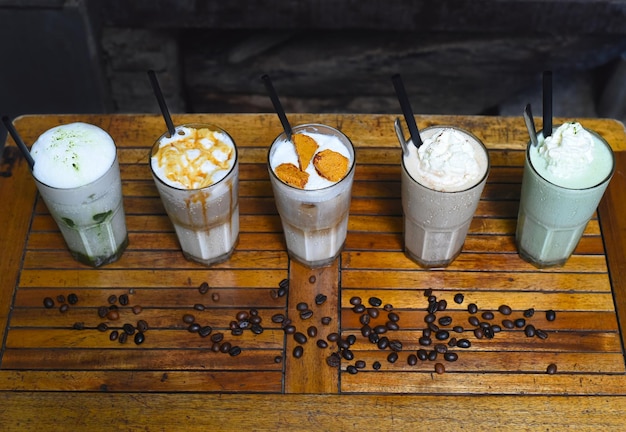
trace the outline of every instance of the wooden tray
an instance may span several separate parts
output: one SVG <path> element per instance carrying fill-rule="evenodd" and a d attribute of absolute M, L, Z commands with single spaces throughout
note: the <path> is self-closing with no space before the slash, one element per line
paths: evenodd
<path fill-rule="evenodd" d="M 175 115 L 175 123 L 200 121 L 217 124 L 231 133 L 240 150 L 240 239 L 231 260 L 208 269 L 184 259 L 154 186 L 147 163 L 148 149 L 165 128 L 161 117 L 153 115 L 25 116 L 14 122 L 27 144 L 53 125 L 75 121 L 90 122 L 108 130 L 118 145 L 130 244 L 120 261 L 96 270 L 73 261 L 52 218 L 39 198 L 25 163 L 10 140 L 0 170 L 0 193 L 4 208 L 0 220 L 6 230 L 0 242 L 0 332 L 4 336 L 0 356 L 0 390 L 129 393 L 340 394 L 487 395 L 624 395 L 626 386 L 623 341 L 624 280 L 626 225 L 617 217 L 624 214 L 624 153 L 617 152 L 618 169 L 596 217 L 591 221 L 573 257 L 561 268 L 540 271 L 517 257 L 514 239 L 526 134 L 522 118 L 418 116 L 419 127 L 449 123 L 471 131 L 490 149 L 491 172 L 462 254 L 445 270 L 423 270 L 403 255 L 400 195 L 400 150 L 393 131 L 393 115 L 290 115 L 291 123 L 318 122 L 337 127 L 351 138 L 357 149 L 357 166 L 346 247 L 337 263 L 324 269 L 309 270 L 288 259 L 267 173 L 266 148 L 280 132 L 280 124 L 273 114 L 251 115 Z M 449 348 L 460 355 L 457 361 L 420 361 L 412 367 L 406 359 L 419 348 L 427 305 L 426 288 L 449 305 L 439 316 L 448 315 L 466 330 L 456 338 L 467 337 L 473 345 L 468 349 Z M 378 297 L 399 315 L 399 329 L 384 335 L 403 344 L 395 364 L 387 361 L 390 349 L 381 350 L 360 334 L 359 314 L 353 312 L 350 299 Z M 505 318 L 497 310 L 502 303 L 510 306 L 516 319 L 529 307 L 537 312 L 527 321 L 548 333 L 548 339 L 526 337 L 522 329 L 504 330 L 491 339 L 476 339 L 471 331 L 466 306 L 472 302 L 495 313 L 494 324 Z M 328 366 L 325 359 L 338 347 L 318 348 L 315 342 L 333 332 L 356 336 L 353 361 L 343 360 L 339 369 Z M 211 351 L 211 340 L 189 332 L 181 317 L 188 313 L 243 350 L 237 357 Z M 301 333 L 314 324 L 319 334 L 304 344 L 304 355 L 298 359 L 291 354 L 297 342 L 270 318 L 277 313 L 288 315 Z M 109 341 L 110 329 L 140 319 L 150 324 L 143 345 Z M 617 121 L 585 119 L 582 123 L 603 135 L 616 151 L 626 149 L 624 127 Z M 232 336 L 228 326 L 238 312 L 253 309 L 262 317 L 263 333 Z M 129 306 L 120 306 L 121 320 L 113 322 L 98 317 L 97 309 L 112 295 L 128 294 Z M 75 293 L 80 301 L 66 312 L 42 307 L 43 298 Z M 314 316 L 303 321 L 295 308 L 299 302 L 308 302 Z M 289 280 L 289 295 L 276 298 L 275 293 L 282 279 Z M 346 369 L 360 359 L 367 364 L 354 375 Z M 328 300 L 320 307 L 313 302 L 317 294 L 325 294 Z M 546 321 L 545 310 L 556 310 L 556 321 Z M 376 325 L 388 321 L 381 305 Z M 211 287 L 204 296 L 197 288 L 205 281 Z M 443 374 L 434 373 L 435 362 L 446 366 Z M 556 374 L 545 373 L 551 362 L 559 367 Z M 111 327 L 104 333 L 95 328 L 103 321 Z M 458 292 L 465 296 L 461 305 L 452 300 Z M 129 308 L 140 304 L 143 310 L 136 316 Z M 333 318 L 329 326 L 319 323 L 324 316 Z M 77 321 L 85 324 L 82 330 L 72 328 Z M 205 305 L 203 312 L 194 309 L 195 303 Z M 375 360 L 381 363 L 380 371 L 372 368 Z"/>

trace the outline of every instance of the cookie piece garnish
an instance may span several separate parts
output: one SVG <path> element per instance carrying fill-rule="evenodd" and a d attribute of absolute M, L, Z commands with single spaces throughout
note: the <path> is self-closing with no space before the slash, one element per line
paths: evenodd
<path fill-rule="evenodd" d="M 300 170 L 298 167 L 291 163 L 283 163 L 276 167 L 274 171 L 277 177 L 285 183 L 292 186 L 302 189 L 304 189 L 307 182 L 308 182 L 309 174 L 305 172 Z"/>
<path fill-rule="evenodd" d="M 301 134 L 294 134 L 292 138 L 298 158 L 300 169 L 305 172 L 313 156 L 317 150 L 318 146 L 314 139 L 307 135 Z"/>
<path fill-rule="evenodd" d="M 343 155 L 330 149 L 322 150 L 314 156 L 313 161 L 314 166 L 319 175 L 331 181 L 336 182 L 342 179 L 348 173 L 349 159 Z"/>

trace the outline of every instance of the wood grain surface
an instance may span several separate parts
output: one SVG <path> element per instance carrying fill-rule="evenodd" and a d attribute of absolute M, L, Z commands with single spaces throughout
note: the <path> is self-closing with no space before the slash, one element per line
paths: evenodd
<path fill-rule="evenodd" d="M 624 334 L 626 236 L 624 183 L 626 139 L 623 125 L 613 120 L 581 119 L 582 124 L 602 134 L 616 151 L 617 169 L 607 193 L 571 259 L 561 268 L 539 270 L 517 257 L 514 239 L 526 135 L 522 118 L 433 116 L 417 116 L 418 125 L 453 124 L 477 134 L 490 150 L 491 172 L 461 256 L 445 270 L 423 270 L 405 256 L 402 249 L 402 213 L 400 203 L 400 151 L 393 130 L 394 116 L 289 114 L 291 123 L 318 122 L 340 128 L 355 143 L 357 164 L 346 247 L 338 260 L 327 268 L 311 270 L 288 259 L 267 173 L 267 147 L 281 131 L 276 115 L 174 115 L 175 123 L 204 122 L 217 124 L 232 134 L 240 153 L 240 239 L 232 259 L 208 269 L 184 259 L 154 186 L 147 163 L 148 149 L 165 128 L 162 118 L 152 115 L 25 116 L 14 122 L 27 144 L 51 126 L 72 121 L 90 122 L 108 130 L 118 145 L 130 244 L 120 261 L 95 270 L 73 261 L 56 226 L 37 194 L 26 164 L 10 139 L 0 169 L 1 224 L 6 230 L 0 238 L 0 332 L 3 336 L 0 357 L 0 419 L 12 429 L 83 427 L 92 430 L 105 429 L 106 419 L 80 413 L 101 411 L 105 417 L 124 406 L 128 409 L 119 419 L 145 430 L 173 430 L 184 417 L 186 430 L 216 427 L 223 429 L 336 429 L 359 426 L 370 428 L 380 419 L 382 429 L 408 430 L 418 424 L 436 427 L 464 419 L 465 427 L 476 429 L 505 424 L 520 430 L 559 428 L 576 422 L 581 428 L 623 425 L 626 378 L 623 346 Z M 435 315 L 450 318 L 448 338 L 469 339 L 470 348 L 447 347 L 459 360 L 408 360 L 421 349 L 434 349 L 418 342 L 426 326 L 427 288 L 448 306 Z M 503 319 L 518 319 L 531 307 L 536 313 L 525 322 L 545 331 L 548 338 L 526 337 L 523 328 L 504 329 L 492 338 L 476 338 L 467 308 L 471 302 L 478 306 L 477 318 L 501 325 Z M 396 362 L 389 362 L 390 348 L 381 349 L 362 335 L 362 317 L 370 309 L 370 327 L 390 322 L 389 309 L 398 315 L 398 327 L 379 335 L 401 344 Z M 237 356 L 212 351 L 212 341 L 188 330 L 182 316 L 189 313 L 243 351 Z M 150 324 L 143 345 L 109 340 L 110 331 L 141 319 Z M 320 349 L 316 343 L 332 333 L 355 338 L 339 368 L 327 365 L 327 357 L 339 350 L 336 343 Z M 230 324 L 241 311 L 261 316 L 263 332 L 231 335 Z M 272 318 L 279 313 L 289 318 L 300 333 L 315 325 L 318 333 L 300 344 Z M 100 319 L 97 308 L 108 305 L 109 296 L 128 295 L 129 305 L 119 305 L 119 320 Z M 43 299 L 74 293 L 80 300 L 66 312 L 43 308 Z M 302 318 L 296 306 L 306 302 L 313 316 Z M 276 293 L 283 279 L 290 285 L 287 295 L 280 297 Z M 352 310 L 355 297 L 368 307 L 364 313 Z M 478 410 L 491 412 L 490 422 L 473 414 Z M 437 410 L 438 415 L 420 415 L 417 408 Z M 513 312 L 506 317 L 497 309 L 507 304 Z M 197 289 L 204 281 L 211 287 L 204 295 Z M 303 357 L 294 358 L 293 349 L 302 345 Z M 547 309 L 556 311 L 555 321 L 546 320 Z M 549 364 L 557 365 L 557 374 L 545 373 Z M 368 304 L 374 296 L 382 301 L 378 308 Z M 435 362 L 445 366 L 445 373 L 435 373 Z M 318 293 L 327 297 L 320 305 L 314 301 Z M 236 424 L 224 423 L 226 410 Z M 462 334 L 452 331 L 454 325 L 464 326 Z M 454 302 L 456 293 L 464 295 L 461 304 Z M 484 311 L 493 312 L 494 318 L 481 318 Z M 366 363 L 354 373 L 357 359 Z M 140 304 L 139 314 L 130 308 Z M 107 331 L 96 329 L 105 322 Z"/>

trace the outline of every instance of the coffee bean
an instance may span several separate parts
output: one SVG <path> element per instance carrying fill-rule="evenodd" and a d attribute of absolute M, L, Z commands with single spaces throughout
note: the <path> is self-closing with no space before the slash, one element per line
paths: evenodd
<path fill-rule="evenodd" d="M 371 318 L 376 319 L 379 315 L 380 313 L 378 309 L 376 308 L 368 308 L 367 311 L 368 314 Z"/>
<path fill-rule="evenodd" d="M 393 331 L 399 330 L 399 326 L 397 322 L 389 321 L 387 323 L 386 321 L 385 328 L 386 326 L 388 330 Z"/>
<path fill-rule="evenodd" d="M 434 348 L 434 350 L 438 352 L 439 354 L 443 354 L 447 352 L 448 350 L 447 346 L 443 344 L 436 344 Z"/>
<path fill-rule="evenodd" d="M 278 355 L 274 357 L 274 363 L 278 363 L 277 364 L 282 362 L 282 356 Z"/>
<path fill-rule="evenodd" d="M 350 347 L 350 343 L 345 339 L 339 339 L 337 342 L 337 344 L 338 348 L 343 349 L 347 349 Z"/>
<path fill-rule="evenodd" d="M 393 322 L 398 322 L 400 318 L 398 314 L 393 312 L 389 312 L 391 313 L 388 313 L 388 319 Z"/>
<path fill-rule="evenodd" d="M 442 326 L 449 326 L 452 322 L 452 317 L 448 316 L 444 316 L 444 317 L 439 318 L 438 323 Z"/>
<path fill-rule="evenodd" d="M 427 313 L 429 314 L 425 315 L 424 320 L 425 323 L 431 323 L 435 321 L 436 319 L 436 315 L 433 313 Z"/>
<path fill-rule="evenodd" d="M 474 326 L 478 326 L 480 322 L 479 319 L 475 316 L 470 316 L 468 319 L 469 324 L 470 324 Z"/>
<path fill-rule="evenodd" d="M 373 328 L 373 331 L 378 334 L 383 334 L 387 332 L 389 330 L 383 325 L 378 325 Z"/>
<path fill-rule="evenodd" d="M 435 300 L 435 302 L 430 302 L 428 305 L 427 309 L 428 313 L 434 314 L 438 309 L 438 304 Z"/>
<path fill-rule="evenodd" d="M 316 326 L 309 326 L 307 329 L 307 335 L 312 338 L 316 336 L 318 331 Z"/>
<path fill-rule="evenodd" d="M 296 309 L 299 311 L 304 311 L 308 309 L 308 304 L 305 302 L 300 302 L 296 305 Z"/>
<path fill-rule="evenodd" d="M 448 342 L 448 346 L 451 347 L 455 347 L 457 344 L 457 339 L 454 337 L 452 337 Z"/>
<path fill-rule="evenodd" d="M 117 296 L 115 295 L 110 295 L 107 300 L 109 304 L 115 304 L 117 301 Z"/>
<path fill-rule="evenodd" d="M 437 340 L 445 340 L 449 338 L 449 332 L 445 330 L 440 330 L 436 332 L 435 336 Z"/>
<path fill-rule="evenodd" d="M 358 368 L 357 370 L 356 366 L 350 365 L 348 365 L 346 369 L 347 372 L 351 374 L 357 374 L 358 372 Z"/>
<path fill-rule="evenodd" d="M 387 312 L 391 312 L 394 308 L 393 309 L 393 305 L 389 304 L 385 304 L 383 307 L 383 310 Z"/>
<path fill-rule="evenodd" d="M 372 365 L 372 368 L 375 370 L 379 370 L 381 367 L 381 363 L 378 361 L 374 361 Z"/>
<path fill-rule="evenodd" d="M 430 297 L 432 294 L 433 290 L 429 288 L 430 289 L 426 289 L 423 294 L 425 298 L 426 297 Z"/>
<path fill-rule="evenodd" d="M 114 304 L 112 305 L 111 305 L 107 308 L 110 310 L 118 310 L 118 306 Z"/>
<path fill-rule="evenodd" d="M 251 315 L 249 319 L 249 322 L 254 325 L 255 324 L 259 324 L 263 321 L 262 320 L 261 316 L 257 315 Z"/>
<path fill-rule="evenodd" d="M 123 306 L 124 306 L 128 305 L 129 301 L 129 298 L 127 294 L 121 294 L 118 299 L 119 303 Z"/>
<path fill-rule="evenodd" d="M 328 343 L 324 340 L 322 339 L 318 339 L 316 343 L 318 347 L 324 349 L 328 347 Z"/>
<path fill-rule="evenodd" d="M 502 328 L 499 325 L 495 324 L 491 326 L 491 328 L 494 334 L 497 333 L 501 332 Z"/>
<path fill-rule="evenodd" d="M 97 330 L 101 332 L 104 332 L 108 330 L 108 325 L 105 323 L 99 323 L 97 327 Z"/>
<path fill-rule="evenodd" d="M 77 294 L 73 293 L 70 293 L 67 298 L 67 300 L 70 305 L 74 305 L 77 304 L 79 299 L 78 298 Z"/>
<path fill-rule="evenodd" d="M 495 317 L 494 316 L 493 312 L 489 311 L 486 311 L 481 314 L 481 317 L 486 320 L 491 320 Z"/>
<path fill-rule="evenodd" d="M 136 326 L 138 331 L 142 332 L 146 332 L 148 329 L 148 323 L 144 320 L 139 320 Z"/>
<path fill-rule="evenodd" d="M 350 346 L 354 345 L 356 343 L 356 339 L 357 340 L 355 335 L 348 335 L 346 338 L 346 340 Z"/>
<path fill-rule="evenodd" d="M 137 332 L 134 337 L 134 342 L 137 346 L 138 345 L 142 344 L 145 340 L 145 336 L 143 332 Z"/>
<path fill-rule="evenodd" d="M 430 338 L 424 337 L 420 337 L 418 341 L 420 345 L 425 346 L 429 346 L 432 344 L 432 340 Z"/>
<path fill-rule="evenodd" d="M 200 328 L 198 332 L 201 337 L 205 337 L 209 336 L 212 332 L 212 327 L 207 325 Z"/>
<path fill-rule="evenodd" d="M 553 363 L 552 363 L 550 364 L 549 364 L 546 370 L 546 373 L 549 374 L 555 374 L 557 371 L 557 365 Z"/>
<path fill-rule="evenodd" d="M 499 306 L 498 310 L 501 314 L 509 316 L 512 312 L 512 309 L 507 305 L 503 305 Z"/>
<path fill-rule="evenodd" d="M 365 325 L 361 327 L 361 333 L 363 337 L 368 337 L 372 332 L 372 330 L 370 326 L 369 325 Z"/>
<path fill-rule="evenodd" d="M 323 294 L 318 294 L 315 298 L 315 304 L 319 306 L 325 303 L 327 299 L 327 296 Z"/>
<path fill-rule="evenodd" d="M 362 369 L 366 367 L 366 362 L 363 360 L 357 360 L 355 363 L 355 367 L 358 369 Z"/>
<path fill-rule="evenodd" d="M 249 317 L 249 315 L 247 311 L 239 311 L 235 316 L 236 320 L 239 321 L 247 320 Z"/>
<path fill-rule="evenodd" d="M 349 301 L 353 306 L 358 305 L 362 303 L 362 301 L 360 297 L 355 296 L 351 298 L 350 299 Z"/>
<path fill-rule="evenodd" d="M 371 342 L 369 343 L 377 344 L 379 340 L 379 335 L 373 331 L 369 334 L 368 339 Z"/>
<path fill-rule="evenodd" d="M 526 336 L 529 337 L 534 337 L 536 332 L 535 328 L 532 324 L 528 324 L 525 328 L 524 331 Z"/>
<path fill-rule="evenodd" d="M 211 340 L 212 342 L 216 342 L 218 343 L 222 341 L 224 337 L 224 334 L 222 333 L 215 333 L 211 336 Z"/>
<path fill-rule="evenodd" d="M 430 323 L 429 322 L 428 327 L 431 331 L 435 332 L 439 331 L 439 327 L 434 323 Z"/>
<path fill-rule="evenodd" d="M 300 332 L 297 332 L 293 334 L 293 337 L 296 342 L 302 344 L 306 343 L 308 339 L 307 338 L 304 334 Z"/>
<path fill-rule="evenodd" d="M 132 307 L 132 310 L 133 314 L 137 314 L 141 313 L 143 309 L 142 306 L 138 305 L 136 305 Z"/>
<path fill-rule="evenodd" d="M 545 314 L 546 316 L 547 321 L 554 321 L 556 318 L 556 312 L 553 310 L 547 310 Z"/>
<path fill-rule="evenodd" d="M 100 306 L 98 309 L 98 316 L 101 318 L 105 318 L 109 310 L 106 306 Z"/>
<path fill-rule="evenodd" d="M 429 328 L 425 328 L 427 329 L 423 329 L 422 334 L 422 336 L 429 338 L 430 338 L 432 334 L 432 330 Z"/>
<path fill-rule="evenodd" d="M 482 339 L 484 336 L 484 332 L 482 328 L 478 328 L 474 329 L 474 336 L 478 339 Z"/>
<path fill-rule="evenodd" d="M 209 289 L 209 284 L 206 282 L 202 282 L 198 288 L 199 293 L 203 295 L 207 293 Z"/>
<path fill-rule="evenodd" d="M 258 335 L 264 332 L 264 328 L 258 323 L 255 323 L 250 326 L 252 333 Z"/>
<path fill-rule="evenodd" d="M 316 281 L 316 277 L 315 275 L 311 275 L 309 278 L 309 282 L 310 284 L 314 284 Z"/>
<path fill-rule="evenodd" d="M 84 326 L 85 328 L 84 322 L 75 322 L 73 325 L 73 329 L 80 330 L 84 329 Z"/>
<path fill-rule="evenodd" d="M 341 358 L 339 354 L 335 352 L 327 356 L 326 361 L 327 365 L 331 367 L 339 367 L 341 363 Z"/>
<path fill-rule="evenodd" d="M 512 320 L 506 319 L 502 321 L 502 326 L 508 329 L 513 329 L 515 326 L 514 322 Z"/>
<path fill-rule="evenodd" d="M 478 308 L 476 304 L 472 303 L 470 303 L 467 308 L 467 311 L 471 314 L 476 314 L 478 310 Z"/>
<path fill-rule="evenodd" d="M 220 344 L 217 342 L 213 342 L 211 346 L 211 351 L 218 353 L 220 350 Z"/>
<path fill-rule="evenodd" d="M 59 311 L 62 313 L 66 313 L 69 309 L 69 305 L 65 303 L 59 307 Z"/>
<path fill-rule="evenodd" d="M 548 335 L 545 331 L 538 329 L 536 329 L 535 332 L 536 336 L 543 340 L 545 340 L 548 336 Z"/>
<path fill-rule="evenodd" d="M 184 314 L 182 318 L 183 322 L 187 324 L 190 324 L 194 322 L 195 321 L 195 317 L 193 315 L 189 314 Z"/>
<path fill-rule="evenodd" d="M 487 326 L 483 328 L 483 333 L 486 338 L 491 339 L 494 337 L 494 333 L 492 328 L 491 326 Z"/>
<path fill-rule="evenodd" d="M 124 344 L 126 343 L 128 338 L 128 334 L 124 332 L 122 332 L 119 334 L 118 341 L 120 344 Z"/>
<path fill-rule="evenodd" d="M 440 363 L 436 363 L 434 369 L 437 374 L 443 374 L 445 373 L 445 369 L 444 365 Z"/>
<path fill-rule="evenodd" d="M 368 314 L 364 314 L 360 316 L 359 321 L 362 325 L 368 325 L 370 322 L 371 318 Z"/>
<path fill-rule="evenodd" d="M 288 289 L 289 285 L 289 280 L 286 278 L 285 278 L 281 280 L 278 285 L 281 288 Z"/>
<path fill-rule="evenodd" d="M 226 341 L 225 341 L 220 344 L 220 349 L 219 347 L 220 352 L 225 353 L 226 353 L 232 348 L 232 344 L 230 342 Z"/>
<path fill-rule="evenodd" d="M 430 361 L 434 361 L 436 360 L 438 355 L 437 351 L 433 350 L 432 349 L 429 353 L 428 351 L 428 360 Z"/>
<path fill-rule="evenodd" d="M 533 308 L 528 308 L 530 309 L 526 309 L 523 313 L 523 316 L 527 318 L 531 318 L 534 314 L 535 313 L 535 309 Z"/>
<path fill-rule="evenodd" d="M 335 332 L 328 334 L 326 338 L 329 342 L 337 342 L 339 339 L 339 334 Z"/>
<path fill-rule="evenodd" d="M 258 310 L 255 308 L 251 308 L 249 311 L 250 318 L 251 317 L 255 317 L 259 316 Z"/>
<path fill-rule="evenodd" d="M 458 360 L 458 354 L 454 352 L 446 352 L 444 355 L 444 360 L 451 362 Z"/>
<path fill-rule="evenodd" d="M 352 311 L 353 309 L 353 312 L 358 314 L 362 313 L 366 311 L 366 306 L 360 303 L 358 304 L 353 306 Z"/>
<path fill-rule="evenodd" d="M 106 316 L 107 319 L 111 321 L 115 321 L 119 319 L 119 311 L 115 309 L 111 310 L 108 310 Z"/>
<path fill-rule="evenodd" d="M 409 366 L 413 366 L 417 364 L 418 359 L 416 355 L 414 354 L 410 354 L 407 359 L 407 363 Z"/>
<path fill-rule="evenodd" d="M 437 310 L 440 311 L 445 311 L 447 308 L 447 301 L 444 299 L 443 299 L 439 301 L 437 305 Z"/>
<path fill-rule="evenodd" d="M 514 323 L 515 327 L 519 328 L 523 328 L 525 326 L 526 322 L 527 321 L 523 318 L 519 318 L 514 321 Z"/>
<path fill-rule="evenodd" d="M 62 295 L 56 295 L 58 296 L 56 298 L 57 302 L 61 303 L 65 303 L 66 300 L 64 295 L 60 294 Z"/>
<path fill-rule="evenodd" d="M 230 328 L 231 330 L 238 329 L 245 329 L 249 328 L 251 324 L 250 323 L 248 320 L 243 320 L 241 321 L 231 321 L 230 324 Z"/>
<path fill-rule="evenodd" d="M 119 333 L 117 330 L 113 330 L 109 335 L 109 337 L 110 341 L 114 341 L 118 339 Z"/>
<path fill-rule="evenodd" d="M 416 351 L 416 352 L 418 359 L 424 361 L 428 359 L 428 354 L 426 350 L 424 349 L 420 349 Z"/>
<path fill-rule="evenodd" d="M 378 348 L 381 350 L 385 350 L 389 345 L 389 339 L 386 337 L 381 337 L 377 343 Z"/>
<path fill-rule="evenodd" d="M 292 325 L 292 320 L 289 318 L 285 317 L 284 321 L 282 322 L 282 326 L 283 330 L 286 326 Z"/>
<path fill-rule="evenodd" d="M 203 311 L 205 310 L 205 306 L 204 305 L 200 303 L 195 303 L 197 304 L 194 304 L 193 308 L 198 311 Z"/>
<path fill-rule="evenodd" d="M 228 354 L 232 357 L 238 356 L 240 353 L 241 355 L 242 349 L 238 346 L 233 346 L 228 350 Z"/>
<path fill-rule="evenodd" d="M 454 326 L 453 329 L 454 332 L 458 333 L 462 333 L 464 330 L 465 329 L 461 326 Z"/>
<path fill-rule="evenodd" d="M 192 333 L 198 333 L 201 327 L 199 323 L 194 322 L 188 326 L 187 330 Z M 130 334 L 132 334 L 131 332 Z M 129 329 L 130 331 L 130 328 Z"/>
<path fill-rule="evenodd" d="M 354 353 L 349 349 L 345 349 L 341 351 L 341 354 L 342 356 L 345 360 L 350 361 L 354 359 Z"/>
<path fill-rule="evenodd" d="M 331 317 L 326 316 L 321 318 L 321 323 L 324 325 L 329 325 L 331 323 L 332 319 Z"/>
<path fill-rule="evenodd" d="M 282 323 L 285 319 L 285 315 L 284 315 L 280 313 L 276 313 L 278 314 L 274 314 L 271 318 L 271 321 L 274 323 Z"/>
<path fill-rule="evenodd" d="M 243 334 L 244 330 L 245 329 L 240 328 L 236 328 L 231 330 L 231 335 L 234 336 L 241 336 Z"/>
<path fill-rule="evenodd" d="M 219 302 L 220 298 L 220 297 L 219 293 L 215 292 L 211 294 L 211 298 L 213 302 Z"/>
<path fill-rule="evenodd" d="M 456 293 L 454 297 L 454 302 L 458 304 L 462 304 L 464 300 L 464 295 L 460 293 Z"/>
<path fill-rule="evenodd" d="M 428 302 L 431 303 L 437 303 L 437 297 L 433 295 L 432 295 L 428 297 Z"/>
<path fill-rule="evenodd" d="M 309 309 L 305 310 L 300 312 L 300 317 L 302 320 L 306 320 L 311 318 L 313 315 L 313 311 Z"/>
<path fill-rule="evenodd" d="M 129 335 L 133 335 L 135 332 L 135 328 L 132 324 L 128 323 L 125 323 L 123 326 L 123 330 Z"/>
<path fill-rule="evenodd" d="M 378 307 L 382 305 L 382 301 L 380 298 L 376 297 L 370 297 L 368 300 L 368 302 L 371 306 L 376 307 Z"/>
<path fill-rule="evenodd" d="M 398 356 L 397 352 L 392 351 L 387 357 L 387 361 L 390 363 L 395 363 L 398 359 L 399 356 Z"/>

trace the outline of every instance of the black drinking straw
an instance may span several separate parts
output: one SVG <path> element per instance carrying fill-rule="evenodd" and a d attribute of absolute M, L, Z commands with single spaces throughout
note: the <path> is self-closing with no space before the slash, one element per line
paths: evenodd
<path fill-rule="evenodd" d="M 31 155 L 29 150 L 19 135 L 17 131 L 14 127 L 8 116 L 3 116 L 2 120 L 9 133 L 21 151 L 25 158 L 28 164 L 31 171 L 33 170 L 35 162 Z"/>
<path fill-rule="evenodd" d="M 406 122 L 409 129 L 410 136 L 414 145 L 418 148 L 422 145 L 422 141 L 419 132 L 409 100 L 400 74 L 396 74 L 392 76 L 393 84 Z"/>
<path fill-rule="evenodd" d="M 265 73 L 261 78 L 263 81 L 268 92 L 272 102 L 275 110 L 280 120 L 286 135 L 287 140 L 291 140 L 292 130 L 285 113 L 281 103 L 271 81 L 269 76 Z"/>
<path fill-rule="evenodd" d="M 544 139 L 551 135 L 553 126 L 552 125 L 553 114 L 552 103 L 553 94 L 552 87 L 552 71 L 544 71 L 543 76 L 543 133 Z"/>
<path fill-rule="evenodd" d="M 158 102 L 161 111 L 171 137 L 175 134 L 175 127 L 173 123 L 163 95 L 155 72 L 153 70 L 149 70 L 148 73 L 153 90 Z"/>

